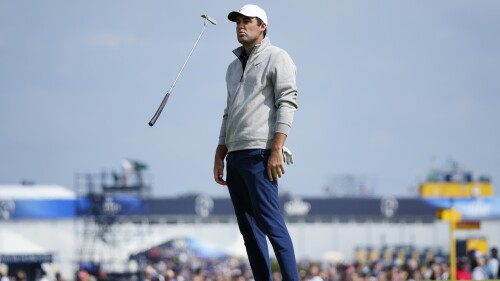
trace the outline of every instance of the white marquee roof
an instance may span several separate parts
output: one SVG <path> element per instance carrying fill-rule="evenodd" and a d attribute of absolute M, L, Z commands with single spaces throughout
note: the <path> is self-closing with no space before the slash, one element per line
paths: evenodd
<path fill-rule="evenodd" d="M 64 187 L 59 185 L 0 185 L 0 201 L 9 199 L 10 200 L 47 199 L 63 199 L 70 200 L 76 198 L 76 193 L 70 189 Z"/>

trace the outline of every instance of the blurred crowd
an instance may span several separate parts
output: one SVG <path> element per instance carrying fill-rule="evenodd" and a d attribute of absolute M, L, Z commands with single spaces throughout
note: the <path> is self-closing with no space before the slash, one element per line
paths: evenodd
<path fill-rule="evenodd" d="M 396 261 L 388 263 L 382 259 L 370 262 L 355 261 L 351 262 L 323 262 L 307 260 L 301 260 L 298 264 L 300 281 L 385 281 L 424 280 L 450 280 L 450 267 L 447 259 L 437 258 L 424 262 L 419 262 L 412 257 L 404 261 Z M 247 260 L 243 258 L 229 258 L 221 260 L 205 260 L 192 256 L 188 258 L 178 259 L 158 260 L 154 262 L 145 262 L 139 266 L 139 273 L 126 275 L 115 275 L 107 274 L 102 268 L 95 272 L 90 272 L 85 269 L 80 269 L 73 280 L 80 281 L 112 281 L 116 280 L 123 281 L 253 281 L 252 272 Z M 487 254 L 482 254 L 478 251 L 469 251 L 466 256 L 457 259 L 457 265 L 456 276 L 457 280 L 489 280 L 500 279 L 499 271 L 500 267 L 496 248 L 491 248 Z M 9 275 L 4 268 L 0 273 L 0 281 L 26 281 L 25 272 L 13 272 Z M 50 275 L 43 274 L 35 281 L 65 281 L 60 274 Z M 279 272 L 279 266 L 276 261 L 272 259 L 273 281 L 283 281 Z"/>
<path fill-rule="evenodd" d="M 448 261 L 440 258 L 420 263 L 412 257 L 403 262 L 395 262 L 389 263 L 379 260 L 372 262 L 362 262 L 356 261 L 349 263 L 332 263 L 303 260 L 299 261 L 300 281 L 392 281 L 415 280 L 450 280 L 450 267 Z M 231 258 L 217 261 L 203 260 L 192 257 L 186 260 L 163 260 L 152 263 L 146 263 L 141 267 L 140 274 L 132 277 L 132 280 L 143 281 L 254 281 L 250 267 L 246 259 Z M 465 256 L 457 259 L 457 280 L 486 280 L 499 279 L 499 263 L 497 249 L 493 247 L 488 254 L 482 254 L 478 251 L 471 251 Z M 277 262 L 272 260 L 273 281 L 282 281 Z M 77 281 L 103 281 L 98 277 L 94 277 L 80 272 Z"/>
<path fill-rule="evenodd" d="M 0 281 L 28 281 L 32 280 L 37 281 L 67 281 L 63 277 L 61 273 L 56 271 L 56 272 L 49 270 L 44 269 L 43 266 L 39 267 L 34 270 L 30 270 L 28 274 L 25 270 L 21 269 L 10 269 L 9 271 L 9 266 L 6 264 L 0 263 Z M 29 273 L 31 274 L 31 278 L 29 278 Z"/>

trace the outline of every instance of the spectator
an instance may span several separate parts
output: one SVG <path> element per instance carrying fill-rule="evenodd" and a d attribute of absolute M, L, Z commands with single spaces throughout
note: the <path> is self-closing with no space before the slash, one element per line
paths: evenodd
<path fill-rule="evenodd" d="M 431 278 L 432 271 L 431 270 L 427 264 L 423 264 L 425 265 L 421 265 L 420 269 L 421 275 L 422 275 L 424 280 L 430 280 Z"/>
<path fill-rule="evenodd" d="M 203 268 L 202 267 L 198 267 L 195 271 L 193 276 L 192 281 L 202 281 L 206 280 L 205 276 L 205 272 Z"/>
<path fill-rule="evenodd" d="M 456 276 L 457 280 L 472 280 L 472 275 L 468 269 L 467 268 L 467 263 L 465 258 L 463 258 L 458 260 L 457 265 Z"/>
<path fill-rule="evenodd" d="M 10 281 L 8 277 L 7 276 L 8 272 L 8 268 L 6 264 L 0 264 L 0 281 Z"/>
<path fill-rule="evenodd" d="M 440 279 L 443 280 L 449 280 L 450 278 L 450 269 L 448 263 L 444 262 L 441 262 L 440 265 L 441 270 L 441 274 Z"/>
<path fill-rule="evenodd" d="M 433 280 L 441 280 L 442 272 L 440 265 L 437 263 L 433 263 L 431 266 L 431 272 L 430 279 Z"/>
<path fill-rule="evenodd" d="M 415 279 L 416 272 L 419 272 L 418 267 L 418 262 L 414 258 L 410 258 L 403 264 L 401 269 L 403 272 L 405 276 L 404 277 L 408 280 L 418 280 L 420 279 Z M 421 275 L 419 275 L 416 277 L 420 276 L 421 278 Z"/>
<path fill-rule="evenodd" d="M 381 261 L 376 261 L 372 264 L 371 271 L 371 276 L 376 278 L 379 273 L 383 271 L 383 265 Z"/>
<path fill-rule="evenodd" d="M 413 281 L 418 281 L 425 280 L 420 270 L 417 269 L 413 271 L 412 276 L 410 276 L 409 275 L 408 280 Z"/>
<path fill-rule="evenodd" d="M 23 271 L 18 271 L 15 277 L 15 281 L 25 281 L 27 280 L 26 273 Z"/>
<path fill-rule="evenodd" d="M 309 268 L 309 278 L 306 280 L 311 281 L 324 281 L 320 276 L 320 268 L 318 264 L 314 263 L 312 263 Z"/>
<path fill-rule="evenodd" d="M 487 272 L 490 279 L 499 279 L 500 277 L 499 273 L 500 265 L 498 257 L 497 248 L 491 248 L 490 251 L 490 255 L 487 264 Z"/>
<path fill-rule="evenodd" d="M 476 252 L 476 254 L 474 258 L 472 273 L 473 280 L 486 280 L 488 279 L 488 275 L 485 268 L 485 258 L 478 252 Z"/>
<path fill-rule="evenodd" d="M 337 280 L 337 268 L 333 266 L 331 266 L 326 270 L 325 275 L 326 273 L 326 278 L 324 278 L 328 281 L 332 281 Z"/>
<path fill-rule="evenodd" d="M 395 265 L 393 265 L 389 267 L 389 271 L 388 269 L 386 276 L 388 277 L 386 279 L 389 281 L 403 281 L 403 279 L 400 272 L 399 267 Z"/>
<path fill-rule="evenodd" d="M 55 275 L 55 281 L 65 281 L 65 280 L 60 272 L 56 272 Z"/>
<path fill-rule="evenodd" d="M 175 279 L 175 274 L 173 270 L 171 269 L 170 269 L 166 270 L 166 271 L 163 276 L 164 276 L 164 280 L 167 281 L 174 281 Z"/>
<path fill-rule="evenodd" d="M 155 269 L 151 265 L 147 265 L 144 269 L 143 276 L 143 280 L 146 281 L 152 281 L 153 277 L 156 273 Z"/>
<path fill-rule="evenodd" d="M 77 281 L 89 281 L 90 279 L 89 273 L 85 270 L 80 270 L 77 275 Z"/>

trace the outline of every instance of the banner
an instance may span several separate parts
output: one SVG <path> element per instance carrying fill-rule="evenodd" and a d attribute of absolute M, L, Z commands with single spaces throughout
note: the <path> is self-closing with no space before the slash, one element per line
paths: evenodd
<path fill-rule="evenodd" d="M 425 203 L 436 208 L 445 209 L 452 209 L 460 212 L 462 220 L 489 220 L 500 219 L 500 197 L 478 197 L 476 198 L 443 198 L 423 199 Z"/>

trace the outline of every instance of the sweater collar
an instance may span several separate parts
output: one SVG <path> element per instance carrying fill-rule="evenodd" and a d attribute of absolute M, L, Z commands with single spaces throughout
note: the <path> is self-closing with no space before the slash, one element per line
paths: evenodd
<path fill-rule="evenodd" d="M 267 47 L 271 45 L 270 40 L 268 37 L 265 37 L 262 41 L 253 48 L 251 54 L 248 56 L 252 55 L 257 54 L 263 50 Z M 233 49 L 233 53 L 239 58 L 246 56 L 245 50 L 243 46 L 241 46 L 234 50 Z"/>

